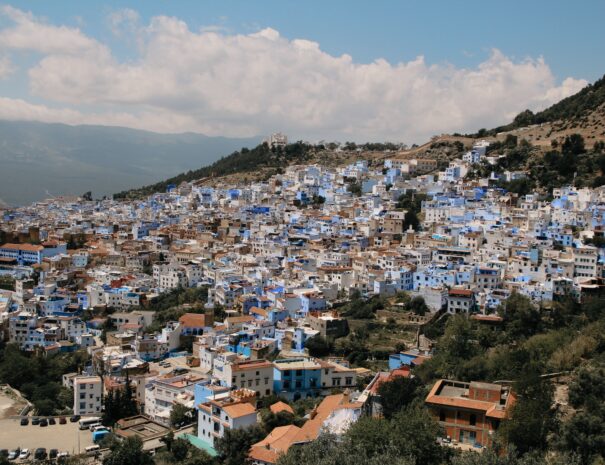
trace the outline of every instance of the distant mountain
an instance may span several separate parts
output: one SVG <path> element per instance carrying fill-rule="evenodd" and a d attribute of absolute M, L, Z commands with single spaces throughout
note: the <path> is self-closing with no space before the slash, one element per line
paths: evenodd
<path fill-rule="evenodd" d="M 0 121 L 0 205 L 22 205 L 52 196 L 76 194 L 76 196 L 90 190 L 95 198 L 139 185 L 147 185 L 203 165 L 209 165 L 223 155 L 239 148 L 258 144 L 260 138 L 235 138 L 213 137 L 193 133 L 173 134 L 162 134 L 120 127 L 94 126 L 74 126 L 33 122 Z"/>

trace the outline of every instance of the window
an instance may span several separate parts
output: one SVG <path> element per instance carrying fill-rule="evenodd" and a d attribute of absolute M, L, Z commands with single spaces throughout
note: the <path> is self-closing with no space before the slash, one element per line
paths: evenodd
<path fill-rule="evenodd" d="M 296 388 L 301 388 L 302 386 L 302 382 L 299 380 L 297 380 L 296 383 Z"/>
<path fill-rule="evenodd" d="M 296 370 L 296 376 L 302 376 L 303 372 L 303 370 Z"/>
<path fill-rule="evenodd" d="M 266 389 L 265 394 L 265 395 L 269 396 L 267 395 L 270 395 L 270 389 Z"/>
<path fill-rule="evenodd" d="M 290 387 L 290 382 L 286 380 L 283 385 L 285 389 L 289 389 Z"/>
<path fill-rule="evenodd" d="M 469 425 L 471 426 L 475 426 L 476 424 L 476 415 L 474 414 L 470 414 L 469 419 Z"/>
<path fill-rule="evenodd" d="M 446 420 L 446 414 L 444 410 L 440 410 L 439 419 L 440 422 L 445 422 Z"/>
<path fill-rule="evenodd" d="M 290 375 L 290 370 L 284 370 L 283 375 L 285 377 L 289 377 Z"/>

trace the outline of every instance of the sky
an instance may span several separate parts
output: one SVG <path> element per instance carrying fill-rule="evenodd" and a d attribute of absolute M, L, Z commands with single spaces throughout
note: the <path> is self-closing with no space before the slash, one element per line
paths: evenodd
<path fill-rule="evenodd" d="M 440 1 L 325 1 L 232 1 L 60 1 L 24 1 L 0 4 L 0 119 L 124 126 L 166 133 L 197 132 L 214 136 L 245 137 L 284 132 L 293 140 L 382 141 L 421 143 L 436 133 L 474 131 L 507 123 L 523 109 L 541 110 L 600 78 L 605 72 L 604 1 L 531 0 L 499 2 L 446 0 Z"/>

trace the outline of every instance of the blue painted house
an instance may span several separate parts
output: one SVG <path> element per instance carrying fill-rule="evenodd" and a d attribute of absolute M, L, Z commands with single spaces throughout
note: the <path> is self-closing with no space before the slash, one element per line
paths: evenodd
<path fill-rule="evenodd" d="M 303 398 L 318 396 L 321 390 L 321 374 L 322 366 L 317 362 L 308 358 L 295 358 L 295 359 L 274 360 L 274 393 L 287 399 L 292 400 Z"/>

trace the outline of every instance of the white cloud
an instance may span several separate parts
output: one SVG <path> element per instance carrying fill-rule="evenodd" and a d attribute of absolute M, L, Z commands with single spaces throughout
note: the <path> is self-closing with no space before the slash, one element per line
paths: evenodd
<path fill-rule="evenodd" d="M 107 48 L 95 40 L 88 37 L 76 28 L 49 25 L 36 18 L 30 13 L 24 12 L 10 6 L 4 6 L 0 8 L 0 13 L 15 24 L 0 31 L 0 48 L 23 50 L 31 50 L 46 54 L 75 54 L 104 55 L 110 52 Z"/>
<path fill-rule="evenodd" d="M 15 67 L 7 56 L 0 56 L 0 79 L 3 79 L 9 76 L 14 72 L 16 68 Z"/>
<path fill-rule="evenodd" d="M 244 36 L 204 30 L 195 33 L 180 19 L 162 16 L 153 17 L 148 25 L 122 28 L 123 23 L 138 24 L 138 14 L 126 9 L 112 19 L 119 31 L 130 30 L 140 45 L 140 54 L 135 61 L 119 62 L 108 48 L 76 29 L 48 25 L 26 13 L 10 8 L 4 12 L 16 23 L 14 27 L 0 31 L 0 44 L 9 49 L 30 48 L 45 54 L 29 72 L 31 93 L 37 97 L 77 108 L 85 104 L 87 109 L 78 112 L 83 122 L 126 125 L 167 132 L 198 131 L 213 135 L 250 136 L 280 130 L 299 137 L 314 139 L 388 140 L 420 142 L 436 133 L 473 130 L 505 123 L 524 108 L 541 109 L 577 91 L 587 82 L 568 77 L 558 86 L 550 69 L 542 58 L 514 61 L 494 49 L 486 60 L 474 69 L 458 68 L 448 64 L 427 64 L 422 56 L 411 61 L 392 64 L 380 58 L 369 64 L 357 64 L 349 55 L 333 56 L 322 51 L 318 43 L 306 40 L 288 40 L 270 27 Z M 68 122 L 65 115 L 53 109 L 46 117 Z M 47 35 L 44 46 L 37 41 Z"/>

